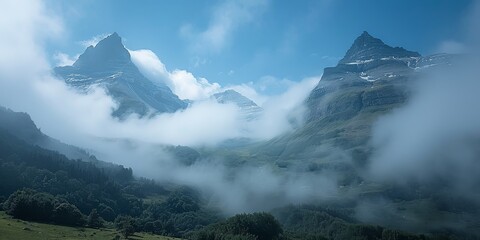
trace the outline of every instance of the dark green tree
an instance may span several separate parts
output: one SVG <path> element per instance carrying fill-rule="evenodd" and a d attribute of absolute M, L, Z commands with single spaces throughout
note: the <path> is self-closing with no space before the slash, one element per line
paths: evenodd
<path fill-rule="evenodd" d="M 61 203 L 55 207 L 53 215 L 54 215 L 54 221 L 58 224 L 66 225 L 71 226 L 84 226 L 86 222 L 84 217 L 82 213 L 80 212 L 76 206 L 68 203 Z"/>
<path fill-rule="evenodd" d="M 87 225 L 90 227 L 95 228 L 99 228 L 103 227 L 103 220 L 100 216 L 97 210 L 98 209 L 92 209 L 92 210 L 89 215 L 87 219 Z"/>
<path fill-rule="evenodd" d="M 10 196 L 7 200 L 4 205 L 6 212 L 14 217 L 26 220 L 41 221 L 47 221 L 51 220 L 54 206 L 54 198 L 52 195 L 44 193 L 37 193 L 36 191 L 29 189 L 22 189 L 24 190 L 19 190 L 12 194 Z"/>
<path fill-rule="evenodd" d="M 132 217 L 128 216 L 120 216 L 115 219 L 115 224 L 117 231 L 119 231 L 125 239 L 127 239 L 135 233 L 135 221 Z"/>

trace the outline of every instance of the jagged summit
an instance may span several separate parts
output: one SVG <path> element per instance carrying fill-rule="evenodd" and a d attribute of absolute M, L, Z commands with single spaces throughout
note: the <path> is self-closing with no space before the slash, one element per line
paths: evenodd
<path fill-rule="evenodd" d="M 83 54 L 79 56 L 78 60 L 73 64 L 74 67 L 79 68 L 88 68 L 89 70 L 96 69 L 107 69 L 111 67 L 116 67 L 130 63 L 130 55 L 128 51 L 122 43 L 121 37 L 115 32 L 96 44 L 96 46 L 89 46 Z"/>
<path fill-rule="evenodd" d="M 248 121 L 257 118 L 259 115 L 263 110 L 263 109 L 250 99 L 244 96 L 236 91 L 230 89 L 223 92 L 217 93 L 212 96 L 218 101 L 218 102 L 223 104 L 227 103 L 231 103 L 236 105 L 241 109 L 242 113 Z"/>
<path fill-rule="evenodd" d="M 214 94 L 214 97 L 221 103 L 234 103 L 241 107 L 250 106 L 256 106 L 258 105 L 251 100 L 239 93 L 233 90 L 230 89 L 223 92 Z"/>
<path fill-rule="evenodd" d="M 342 60 L 340 60 L 339 64 L 356 63 L 364 61 L 377 60 L 383 58 L 391 58 L 420 57 L 420 53 L 409 51 L 401 47 L 391 47 L 386 44 L 381 40 L 370 35 L 368 32 L 364 31 L 360 36 L 356 38 L 354 42 Z"/>

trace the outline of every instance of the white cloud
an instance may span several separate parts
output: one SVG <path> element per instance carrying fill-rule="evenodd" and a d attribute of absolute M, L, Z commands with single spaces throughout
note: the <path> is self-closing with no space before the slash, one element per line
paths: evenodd
<path fill-rule="evenodd" d="M 97 43 L 103 39 L 109 36 L 111 34 L 105 33 L 103 33 L 95 36 L 89 39 L 82 41 L 79 42 L 79 44 L 85 48 L 89 47 L 90 46 L 96 46 Z"/>
<path fill-rule="evenodd" d="M 209 97 L 214 93 L 218 92 L 221 88 L 218 83 L 210 83 L 207 79 L 203 78 L 195 78 L 192 73 L 188 72 L 185 70 L 174 70 L 171 74 L 171 79 L 174 90 L 180 98 L 195 100 L 205 99 Z"/>
<path fill-rule="evenodd" d="M 62 29 L 62 22 L 57 18 L 53 16 L 49 16 L 47 9 L 41 1 L 1 1 L 0 14 L 4 20 L 0 22 L 0 29 L 1 33 L 0 42 L 0 46 L 2 49 L 0 56 L 0 72 L 4 74 L 9 74 L 17 71 L 21 72 L 23 67 L 30 69 L 40 69 L 45 68 L 48 64 L 45 57 L 45 53 L 36 48 L 36 44 L 42 44 L 47 39 L 55 38 L 61 35 Z M 19 65 L 24 65 L 18 69 Z M 24 57 L 31 56 L 31 58 Z"/>
<path fill-rule="evenodd" d="M 53 57 L 56 62 L 56 66 L 69 66 L 73 65 L 74 62 L 78 59 L 78 55 L 74 57 L 72 57 L 67 54 L 59 52 L 56 52 Z"/>
<path fill-rule="evenodd" d="M 169 73 L 165 66 L 161 61 L 156 54 L 149 50 L 143 49 L 145 50 L 129 50 L 130 55 L 132 61 L 146 77 L 153 81 L 159 81 L 163 83 L 168 83 Z"/>
<path fill-rule="evenodd" d="M 296 127 L 302 125 L 304 120 L 303 118 L 306 109 L 304 105 L 305 100 L 313 89 L 318 83 L 322 77 L 317 77 L 307 78 L 299 82 L 292 83 L 291 87 L 282 94 L 270 97 L 261 105 L 264 111 L 260 118 L 256 121 L 252 122 L 251 128 L 252 138 L 269 139 L 278 135 L 294 129 Z"/>
<path fill-rule="evenodd" d="M 480 167 L 479 161 L 480 115 L 477 104 L 480 100 L 478 92 L 480 85 L 478 78 L 480 74 L 480 52 L 476 52 L 480 45 L 475 36 L 480 36 L 480 32 L 477 26 L 480 18 L 480 4 L 475 4 L 471 18 L 476 20 L 468 26 L 470 38 L 465 41 L 474 45 L 465 45 L 469 54 L 458 60 L 451 66 L 443 68 L 437 72 L 427 74 L 418 80 L 414 93 L 406 105 L 393 111 L 389 114 L 381 117 L 373 127 L 372 136 L 372 142 L 375 150 L 370 162 L 370 173 L 374 179 L 407 185 L 413 183 L 433 188 L 437 195 L 447 194 L 447 199 L 473 199 L 478 203 L 480 199 L 477 193 Z"/>
<path fill-rule="evenodd" d="M 185 70 L 179 70 L 177 69 L 169 72 L 156 54 L 149 50 L 130 50 L 133 62 L 145 76 L 151 80 L 164 83 L 181 99 L 198 100 L 207 99 L 214 93 L 218 92 L 222 87 L 217 83 L 210 83 L 206 78 L 197 78 L 191 73 Z"/>
<path fill-rule="evenodd" d="M 257 137 L 266 137 L 290 129 L 283 125 L 285 120 L 272 117 L 279 126 L 272 130 L 273 123 L 259 133 L 253 126 L 249 128 L 251 132 L 244 133 L 244 121 L 235 105 L 219 104 L 214 101 L 198 101 L 185 110 L 170 114 L 161 114 L 151 118 L 140 119 L 133 115 L 122 121 L 111 117 L 111 113 L 117 104 L 101 89 L 94 89 L 87 94 L 79 94 L 71 90 L 64 82 L 51 76 L 51 67 L 46 60 L 43 41 L 54 34 L 59 32 L 61 24 L 52 14 L 47 12 L 45 6 L 41 1 L 18 0 L 13 4 L 1 4 L 0 14 L 9 19 L 9 23 L 0 22 L 0 94 L 0 104 L 17 111 L 24 111 L 30 114 L 35 123 L 47 134 L 68 143 L 91 150 L 103 160 L 117 162 L 133 168 L 136 174 L 147 173 L 149 177 L 195 187 L 210 194 L 214 200 L 218 200 L 219 206 L 231 213 L 254 210 L 261 210 L 293 202 L 300 203 L 336 193 L 336 182 L 322 174 L 312 174 L 299 175 L 295 173 L 279 174 L 266 166 L 262 167 L 239 169 L 232 175 L 221 163 L 201 161 L 189 167 L 183 166 L 173 159 L 162 153 L 158 144 L 203 145 L 215 144 L 231 138 L 253 135 Z M 132 57 L 138 54 L 144 57 L 135 59 L 148 71 L 151 76 L 171 78 L 176 78 L 175 82 L 187 85 L 214 86 L 203 79 L 194 77 L 186 71 L 178 70 L 170 73 L 156 56 L 148 51 L 133 51 Z M 285 113 L 298 107 L 313 82 L 306 80 L 271 102 L 271 110 L 266 111 L 281 117 L 289 114 Z M 264 125 L 258 126 L 267 126 L 268 120 L 265 116 Z"/>
<path fill-rule="evenodd" d="M 255 83 L 251 82 L 246 84 L 236 85 L 224 87 L 217 83 L 210 83 L 207 79 L 195 77 L 193 74 L 185 70 L 174 70 L 169 72 L 165 66 L 157 56 L 151 50 L 129 50 L 133 61 L 143 74 L 148 78 L 154 81 L 164 83 L 172 89 L 172 91 L 182 99 L 199 100 L 209 99 L 213 94 L 228 89 L 233 89 L 252 100 L 259 105 L 263 107 L 264 111 L 259 118 L 253 121 L 247 122 L 238 121 L 235 125 L 230 125 L 231 129 L 226 132 L 230 132 L 235 128 L 238 132 L 228 137 L 237 136 L 248 137 L 259 139 L 267 139 L 290 130 L 302 123 L 304 110 L 303 103 L 305 99 L 321 78 L 319 77 L 307 78 L 300 82 L 296 82 L 286 79 L 279 79 L 272 76 L 265 76 Z M 175 124 L 161 131 L 168 132 L 183 121 L 180 118 L 175 120 Z M 215 116 L 218 112 L 214 111 L 209 113 L 208 108 L 202 108 L 204 112 L 203 116 Z M 271 96 L 262 93 L 267 92 L 277 92 Z M 199 117 L 191 116 L 189 119 L 199 119 Z M 229 120 L 234 123 L 234 118 Z M 163 123 L 164 127 L 169 125 Z M 213 128 L 207 131 L 213 131 Z M 142 130 L 136 129 L 137 132 Z M 184 125 L 180 125 L 184 129 Z"/>
<path fill-rule="evenodd" d="M 216 52 L 218 52 L 224 48 L 236 29 L 253 21 L 265 10 L 269 0 L 251 0 L 239 1 L 229 0 L 221 3 L 220 5 L 216 7 L 210 20 L 210 23 L 206 29 L 200 32 L 194 32 L 192 25 L 188 24 L 181 27 L 180 34 L 185 37 L 190 39 L 193 43 L 193 47 L 195 51 L 203 51 L 210 50 Z"/>

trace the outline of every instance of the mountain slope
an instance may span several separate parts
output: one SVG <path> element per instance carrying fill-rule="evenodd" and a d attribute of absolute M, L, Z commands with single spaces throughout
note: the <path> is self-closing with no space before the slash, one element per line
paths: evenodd
<path fill-rule="evenodd" d="M 80 159 L 84 161 L 97 161 L 96 158 L 80 148 L 63 143 L 42 133 L 35 124 L 27 113 L 15 112 L 0 106 L 0 130 L 3 130 L 16 137 L 30 144 L 38 146 L 49 150 L 56 151 L 64 155 L 70 159 Z"/>
<path fill-rule="evenodd" d="M 78 160 L 91 164 L 107 173 L 120 176 L 124 174 L 124 167 L 116 164 L 99 160 L 93 155 L 81 148 L 72 145 L 66 144 L 43 133 L 35 124 L 27 113 L 19 112 L 15 112 L 9 109 L 0 106 L 0 132 L 5 133 L 21 141 L 24 141 L 26 144 L 38 147 L 42 149 L 53 151 L 59 155 L 63 155 L 70 160 Z M 182 152 L 178 150 L 177 152 L 173 151 L 173 153 Z"/>
<path fill-rule="evenodd" d="M 54 69 L 55 73 L 63 78 L 67 84 L 82 92 L 87 92 L 93 87 L 98 86 L 103 87 L 113 98 L 119 105 L 117 109 L 113 112 L 113 115 L 122 118 L 132 113 L 136 113 L 142 116 L 157 112 L 174 112 L 179 109 L 185 108 L 188 104 L 181 100 L 164 84 L 158 83 L 154 83 L 142 75 L 132 61 L 129 52 L 123 45 L 121 39 L 116 32 L 102 40 L 95 46 L 88 47 L 85 51 L 72 66 L 58 67 Z"/>

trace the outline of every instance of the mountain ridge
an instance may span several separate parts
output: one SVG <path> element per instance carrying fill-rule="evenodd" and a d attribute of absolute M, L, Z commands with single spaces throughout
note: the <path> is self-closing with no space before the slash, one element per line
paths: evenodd
<path fill-rule="evenodd" d="M 234 90 L 229 89 L 222 92 L 213 94 L 212 97 L 216 99 L 219 103 L 223 104 L 227 104 L 229 103 L 237 105 L 239 107 L 242 114 L 247 120 L 251 120 L 259 117 L 259 115 L 263 112 L 263 108 L 259 107 L 255 102 Z"/>

